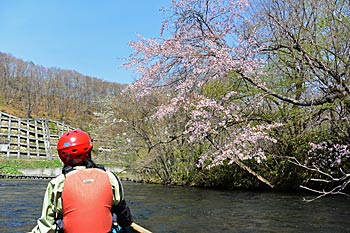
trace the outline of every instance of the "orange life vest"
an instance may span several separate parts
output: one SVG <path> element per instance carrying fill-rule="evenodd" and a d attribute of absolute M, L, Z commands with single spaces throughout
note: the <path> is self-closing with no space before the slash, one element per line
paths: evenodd
<path fill-rule="evenodd" d="M 112 187 L 110 183 L 109 178 L 106 172 L 97 168 L 91 168 L 87 169 L 75 170 L 67 174 L 62 195 L 62 206 L 64 226 L 64 233 L 105 233 L 111 231 L 112 219 L 111 209 L 113 201 Z"/>

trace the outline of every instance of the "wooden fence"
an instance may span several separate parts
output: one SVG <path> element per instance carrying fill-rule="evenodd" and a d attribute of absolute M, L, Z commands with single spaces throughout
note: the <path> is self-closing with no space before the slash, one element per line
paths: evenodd
<path fill-rule="evenodd" d="M 56 146 L 59 138 L 63 133 L 73 128 L 73 127 L 63 122 L 56 121 L 43 118 L 19 118 L 0 111 L 0 156 L 23 158 L 39 158 L 52 159 L 57 156 Z"/>

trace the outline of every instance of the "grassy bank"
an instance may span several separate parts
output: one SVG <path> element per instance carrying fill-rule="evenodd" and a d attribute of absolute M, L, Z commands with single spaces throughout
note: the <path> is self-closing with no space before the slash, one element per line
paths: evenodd
<path fill-rule="evenodd" d="M 32 159 L 22 159 L 12 158 L 0 157 L 0 174 L 21 174 L 20 169 L 25 169 L 46 168 L 62 168 L 63 166 L 62 162 L 59 160 L 54 160 Z M 105 166 L 109 166 L 113 167 L 114 166 L 121 166 L 117 163 L 109 162 L 104 162 L 100 163 L 99 161 L 94 161 L 99 164 L 103 164 Z"/>
<path fill-rule="evenodd" d="M 20 169 L 33 168 L 53 168 L 62 167 L 62 163 L 58 160 L 50 160 L 30 159 L 26 159 L 6 158 L 0 157 L 0 174 L 21 174 Z"/>

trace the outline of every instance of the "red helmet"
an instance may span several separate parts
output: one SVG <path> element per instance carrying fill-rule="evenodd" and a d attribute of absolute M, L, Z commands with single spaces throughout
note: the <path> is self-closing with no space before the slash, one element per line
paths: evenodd
<path fill-rule="evenodd" d="M 72 166 L 84 161 L 88 160 L 90 157 L 90 153 L 93 146 L 92 141 L 89 135 L 85 132 L 81 130 L 75 129 L 77 130 L 72 130 L 62 135 L 59 140 L 57 146 L 58 153 L 60 158 L 64 164 Z"/>

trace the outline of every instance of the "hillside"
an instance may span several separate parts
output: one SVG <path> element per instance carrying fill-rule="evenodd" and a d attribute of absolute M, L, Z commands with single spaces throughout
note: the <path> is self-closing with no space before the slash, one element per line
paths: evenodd
<path fill-rule="evenodd" d="M 81 74 L 73 70 L 65 70 L 57 68 L 49 68 L 34 64 L 33 62 L 28 62 L 5 53 L 0 53 L 0 110 L 18 117 L 39 118 L 48 118 L 55 120 L 63 121 L 81 128 L 88 128 L 90 124 L 94 121 L 93 112 L 102 107 L 100 103 L 108 96 L 112 96 L 121 91 L 126 86 L 121 84 L 106 81 Z"/>
<path fill-rule="evenodd" d="M 13 106 L 6 105 L 5 102 L 4 98 L 1 95 L 0 100 L 0 112 L 4 112 L 9 114 L 12 115 L 20 117 L 23 117 L 27 114 L 21 109 L 19 109 Z"/>

